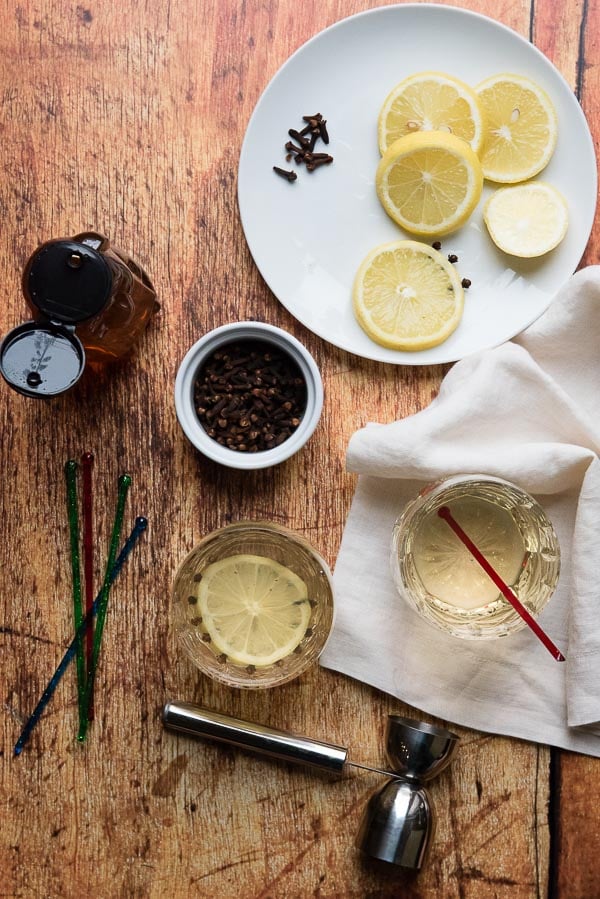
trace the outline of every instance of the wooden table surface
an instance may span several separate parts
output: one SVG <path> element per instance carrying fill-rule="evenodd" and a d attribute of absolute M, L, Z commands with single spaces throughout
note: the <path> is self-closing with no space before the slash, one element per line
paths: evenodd
<path fill-rule="evenodd" d="M 286 687 L 260 693 L 235 692 L 202 677 L 178 652 L 170 614 L 170 591 L 177 563 L 208 532 L 236 518 L 269 518 L 297 529 L 334 564 L 356 481 L 343 467 L 349 436 L 369 420 L 389 421 L 421 409 L 435 394 L 445 370 L 373 364 L 338 350 L 304 329 L 279 305 L 260 277 L 246 245 L 237 210 L 236 179 L 241 142 L 253 107 L 269 79 L 294 50 L 325 26 L 378 3 L 355 0 L 237 2 L 233 0 L 32 2 L 1 2 L 0 66 L 2 143 L 0 266 L 3 278 L 2 333 L 27 318 L 19 278 L 28 255 L 44 239 L 100 228 L 150 271 L 163 307 L 132 359 L 86 377 L 72 393 L 48 403 L 29 400 L 0 387 L 3 538 L 0 545 L 1 755 L 0 895 L 35 897 L 335 897 L 600 897 L 600 761 L 520 741 L 463 730 L 459 761 L 432 787 L 440 822 L 429 864 L 417 879 L 361 860 L 353 844 L 365 798 L 380 781 L 363 772 L 341 780 L 168 734 L 160 726 L 160 707 L 168 698 L 192 699 L 215 709 L 348 745 L 356 759 L 383 765 L 382 735 L 387 712 L 412 712 L 396 700 L 340 675 L 317 668 Z M 321 424 L 307 447 L 284 466 L 241 475 L 203 460 L 187 443 L 176 421 L 172 392 L 177 365 L 192 342 L 215 325 L 252 316 L 286 328 L 306 343 L 322 370 L 327 399 Z M 68 536 L 63 464 L 87 450 L 94 452 L 100 578 L 113 514 L 116 478 L 125 470 L 134 477 L 125 525 L 139 513 L 149 516 L 149 531 L 113 591 L 98 682 L 97 716 L 85 746 L 76 744 L 76 676 L 70 671 L 20 759 L 12 758 L 13 742 L 72 635 Z M 597 144 L 600 138 L 600 0 L 471 0 L 457 4 L 490 15 L 531 40 L 551 59 L 577 93 Z M 598 259 L 600 228 L 596 225 L 583 263 Z"/>

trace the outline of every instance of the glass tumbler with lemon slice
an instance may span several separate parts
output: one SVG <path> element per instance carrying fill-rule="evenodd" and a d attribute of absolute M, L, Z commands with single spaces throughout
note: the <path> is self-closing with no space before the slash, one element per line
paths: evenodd
<path fill-rule="evenodd" d="M 183 561 L 175 577 L 174 590 L 175 623 L 180 643 L 193 662 L 207 675 L 230 686 L 245 688 L 270 687 L 284 683 L 298 676 L 317 660 L 325 645 L 333 625 L 334 607 L 331 575 L 325 560 L 300 536 L 272 522 L 238 522 L 208 535 Z"/>

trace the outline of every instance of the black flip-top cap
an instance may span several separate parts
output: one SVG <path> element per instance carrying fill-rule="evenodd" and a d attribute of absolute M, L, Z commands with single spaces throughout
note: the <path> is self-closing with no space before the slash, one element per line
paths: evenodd
<path fill-rule="evenodd" d="M 23 290 L 36 308 L 46 317 L 55 321 L 72 324 L 91 318 L 102 310 L 109 298 L 112 285 L 112 276 L 108 264 L 102 255 L 90 247 L 70 240 L 54 240 L 43 244 L 32 256 L 26 266 L 23 283 Z"/>
<path fill-rule="evenodd" d="M 68 329 L 59 325 L 36 322 L 28 322 L 10 331 L 5 337 L 0 346 L 0 374 L 12 388 L 23 395 L 39 398 L 49 398 L 64 393 L 77 383 L 85 367 L 85 353 L 80 340 Z"/>

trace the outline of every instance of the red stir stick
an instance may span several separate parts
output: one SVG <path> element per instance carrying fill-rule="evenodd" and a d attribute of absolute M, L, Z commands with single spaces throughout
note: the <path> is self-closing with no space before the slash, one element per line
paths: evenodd
<path fill-rule="evenodd" d="M 94 599 L 93 579 L 94 571 L 93 526 L 93 504 L 92 471 L 94 459 L 93 453 L 87 452 L 81 456 L 82 469 L 83 503 L 83 549 L 86 613 L 90 612 Z M 89 674 L 93 651 L 93 625 L 87 628 L 86 641 L 87 669 Z M 89 720 L 93 720 L 94 716 L 93 704 L 89 705 L 88 716 Z"/>
<path fill-rule="evenodd" d="M 450 527 L 513 607 L 555 659 L 560 662 L 565 661 L 565 657 L 519 600 L 512 590 L 501 578 L 454 518 L 447 506 L 443 506 L 438 509 L 438 514 Z"/>

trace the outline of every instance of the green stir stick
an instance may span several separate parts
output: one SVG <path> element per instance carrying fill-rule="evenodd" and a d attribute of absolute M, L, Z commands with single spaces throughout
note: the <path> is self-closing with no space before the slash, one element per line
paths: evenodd
<path fill-rule="evenodd" d="M 81 743 L 85 738 L 89 722 L 89 717 L 88 713 L 93 699 L 94 688 L 107 609 L 109 592 L 111 584 L 111 573 L 115 563 L 123 520 L 126 500 L 128 491 L 131 485 L 131 475 L 126 474 L 119 476 L 118 485 L 118 495 L 114 523 L 109 548 L 109 555 L 107 561 L 95 627 L 91 665 L 88 674 L 85 696 L 85 705 L 86 713 L 79 729 L 78 739 Z"/>
<path fill-rule="evenodd" d="M 77 461 L 70 460 L 65 463 L 65 473 L 67 492 L 67 505 L 70 539 L 74 620 L 75 631 L 79 631 L 83 618 L 82 589 L 81 585 L 79 543 L 79 527 L 76 478 L 78 466 Z M 79 638 L 76 649 L 76 659 L 79 723 L 79 731 L 84 726 L 87 718 L 86 693 L 86 668 L 83 642 Z"/>

